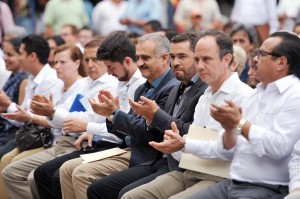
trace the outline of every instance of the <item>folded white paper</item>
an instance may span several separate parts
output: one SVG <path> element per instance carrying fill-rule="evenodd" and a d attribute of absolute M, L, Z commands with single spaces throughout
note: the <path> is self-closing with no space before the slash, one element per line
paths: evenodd
<path fill-rule="evenodd" d="M 83 160 L 82 164 L 83 163 L 87 163 L 103 159 L 110 157 L 111 157 L 122 154 L 128 152 L 124 150 L 116 147 L 117 148 L 114 148 L 106 150 L 93 153 L 80 155 Z"/>
<path fill-rule="evenodd" d="M 190 170 L 208 174 L 218 176 L 225 178 L 229 178 L 229 174 L 230 166 L 231 162 L 227 161 L 210 160 L 201 158 L 190 154 L 187 154 L 183 153 L 180 162 L 179 167 Z M 202 141 L 217 140 L 218 136 L 218 132 L 208 129 L 199 127 L 194 125 L 190 125 L 189 131 L 187 137 L 191 139 L 202 140 Z"/>

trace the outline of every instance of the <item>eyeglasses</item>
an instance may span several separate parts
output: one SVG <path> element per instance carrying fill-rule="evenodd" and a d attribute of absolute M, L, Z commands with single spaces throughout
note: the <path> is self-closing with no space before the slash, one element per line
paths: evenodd
<path fill-rule="evenodd" d="M 273 57 L 278 57 L 282 56 L 278 54 L 273 52 L 268 52 L 261 49 L 259 49 L 257 55 L 258 59 L 260 59 L 262 57 L 269 55 Z"/>

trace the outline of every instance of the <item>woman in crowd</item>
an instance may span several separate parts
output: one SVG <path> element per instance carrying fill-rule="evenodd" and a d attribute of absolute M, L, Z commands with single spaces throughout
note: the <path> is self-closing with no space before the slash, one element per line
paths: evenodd
<path fill-rule="evenodd" d="M 78 47 L 74 45 L 70 44 L 65 44 L 56 48 L 54 55 L 54 67 L 57 73 L 58 78 L 62 80 L 64 84 L 63 88 L 56 88 L 61 90 L 61 98 L 56 106 L 59 107 L 64 105 L 66 101 L 71 100 L 79 87 L 81 78 L 86 76 L 86 74 L 82 63 L 83 59 L 83 55 Z M 3 156 L 0 163 L 0 172 L 9 164 L 12 162 L 28 156 L 43 150 L 45 149 L 42 147 L 35 149 L 27 150 L 22 152 L 17 148 L 15 148 L 11 151 Z M 51 128 L 45 116 L 35 115 L 37 114 L 28 113 L 26 110 L 20 109 L 18 113 L 20 117 L 24 118 L 24 122 L 31 121 L 36 124 L 45 126 Z M 2 199 L 9 198 L 3 182 L 2 177 L 0 177 L 0 191 Z M 52 133 L 54 137 L 53 143 L 55 144 L 58 138 L 61 134 L 61 129 L 52 129 Z M 34 96 L 33 99 L 38 100 L 46 100 L 41 96 Z M 49 107 L 48 110 L 53 110 L 54 106 L 52 102 L 53 107 Z M 9 118 L 9 114 L 5 117 Z"/>
<path fill-rule="evenodd" d="M 19 52 L 19 48 L 21 43 L 21 38 L 16 37 L 9 40 L 4 41 L 3 44 L 4 60 L 6 65 L 6 69 L 12 72 L 9 78 L 5 83 L 1 91 L 0 88 L 0 110 L 1 108 L 1 104 L 5 101 L 4 98 L 9 97 L 11 101 L 15 102 L 15 103 L 20 105 L 24 98 L 25 89 L 27 82 L 27 74 L 21 70 L 21 63 L 19 58 L 20 56 Z M 0 117 L 0 159 L 4 154 L 8 152 L 14 148 L 14 143 L 11 141 L 15 138 L 15 133 L 18 128 L 14 126 L 4 118 Z"/>
<path fill-rule="evenodd" d="M 50 48 L 50 53 L 48 58 L 48 62 L 52 68 L 53 66 L 54 68 L 54 53 L 56 48 L 61 45 L 65 43 L 63 39 L 58 35 L 54 35 L 54 36 L 49 37 L 47 40 L 48 43 Z"/>

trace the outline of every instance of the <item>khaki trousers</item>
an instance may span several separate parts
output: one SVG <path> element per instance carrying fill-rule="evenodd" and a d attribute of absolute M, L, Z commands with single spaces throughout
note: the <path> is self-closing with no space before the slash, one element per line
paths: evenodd
<path fill-rule="evenodd" d="M 2 177 L 3 181 L 6 186 L 10 199 L 37 199 L 39 198 L 35 183 L 34 184 L 33 172 L 35 168 L 48 161 L 54 158 L 64 154 L 69 153 L 76 149 L 73 144 L 76 138 L 68 136 L 62 136 L 59 140 L 57 145 L 53 146 L 53 147 L 23 158 L 11 163 L 2 170 Z"/>
<path fill-rule="evenodd" d="M 119 171 L 122 171 L 128 168 L 129 164 L 130 154 L 130 150 L 128 152 L 120 155 L 89 163 L 82 164 L 82 158 L 77 158 L 66 162 L 61 166 L 60 171 L 60 179 L 62 195 L 63 199 L 84 199 L 88 197 L 86 191 L 89 185 L 94 181 Z"/>
<path fill-rule="evenodd" d="M 40 148 L 34 149 L 21 152 L 20 150 L 16 148 L 11 151 L 10 152 L 5 154 L 1 159 L 0 166 L 0 174 L 4 168 L 12 162 L 14 162 L 18 160 L 26 157 L 44 150 L 44 148 L 42 147 Z M 8 192 L 4 184 L 2 177 L 2 175 L 0 175 L 0 188 L 1 198 L 4 199 L 9 199 Z"/>
<path fill-rule="evenodd" d="M 159 199 L 163 198 L 178 199 L 182 199 L 194 194 L 223 179 L 219 177 L 201 173 L 187 170 L 186 172 L 173 171 L 163 175 L 159 176 L 154 180 L 148 183 L 131 190 L 124 194 L 121 199 L 137 199 L 135 198 L 144 199 Z M 169 184 L 171 186 L 165 186 Z"/>

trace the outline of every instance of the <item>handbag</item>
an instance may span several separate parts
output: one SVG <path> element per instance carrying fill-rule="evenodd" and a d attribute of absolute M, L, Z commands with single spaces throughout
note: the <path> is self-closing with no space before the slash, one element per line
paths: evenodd
<path fill-rule="evenodd" d="M 40 125 L 34 124 L 31 122 L 26 122 L 20 129 L 16 131 L 14 142 L 16 147 L 22 152 L 23 151 L 37 148 L 41 147 L 48 148 L 52 146 L 53 139 L 53 135 L 51 132 L 50 128 L 45 127 Z"/>

